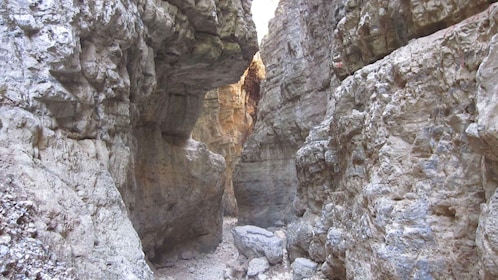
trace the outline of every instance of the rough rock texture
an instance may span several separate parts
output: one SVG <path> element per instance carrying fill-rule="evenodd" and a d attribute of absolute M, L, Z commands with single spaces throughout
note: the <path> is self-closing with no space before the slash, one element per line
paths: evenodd
<path fill-rule="evenodd" d="M 205 249 L 214 248 L 220 240 L 223 158 L 208 151 L 204 145 L 188 139 L 199 114 L 204 93 L 209 89 L 236 82 L 248 65 L 257 48 L 254 27 L 250 18 L 250 1 L 156 1 L 150 0 L 30 1 L 0 1 L 0 152 L 2 200 L 11 205 L 24 205 L 19 199 L 33 202 L 26 217 L 19 220 L 19 228 L 12 230 L 3 223 L 0 235 L 9 249 L 2 274 L 11 276 L 21 272 L 34 278 L 39 276 L 84 279 L 152 279 L 152 274 L 145 261 L 140 238 L 150 259 L 160 260 L 162 254 L 183 242 Z M 32 255 L 44 250 L 35 261 L 26 266 L 17 255 L 24 242 L 34 243 Z M 2 220 L 15 219 L 16 212 L 2 211 Z"/>
<path fill-rule="evenodd" d="M 266 78 L 262 86 L 261 100 L 258 106 L 257 119 L 253 133 L 245 145 L 240 162 L 236 166 L 234 173 L 234 189 L 239 209 L 239 224 L 253 224 L 265 227 L 289 222 L 295 219 L 292 203 L 297 187 L 297 179 L 295 171 L 295 153 L 308 134 L 309 129 L 318 123 L 325 113 L 327 100 L 326 91 L 331 83 L 331 61 L 326 59 L 329 55 L 330 31 L 322 28 L 331 17 L 329 6 L 335 6 L 334 2 L 288 0 L 290 1 L 281 1 L 276 13 L 276 18 L 270 22 L 269 34 L 263 42 L 261 49 L 261 55 L 266 68 Z"/>
<path fill-rule="evenodd" d="M 478 72 L 477 77 L 478 89 L 476 101 L 476 105 L 478 114 L 476 122 L 467 128 L 466 133 L 468 134 L 471 146 L 478 152 L 484 156 L 482 171 L 482 185 L 485 193 L 486 203 L 482 206 L 477 233 L 477 245 L 479 250 L 481 265 L 481 275 L 483 279 L 493 279 L 498 278 L 498 171 L 498 86 L 496 79 L 498 64 L 498 35 L 494 35 L 491 41 L 488 55 L 480 66 Z M 496 23 L 498 17 L 497 12 L 493 10 L 493 18 Z"/>
<path fill-rule="evenodd" d="M 260 257 L 266 257 L 271 264 L 275 264 L 282 262 L 283 252 L 283 240 L 275 235 L 275 234 L 265 229 L 250 225 L 240 226 L 236 227 L 231 230 L 234 239 L 234 243 L 239 253 L 249 258 Z"/>
<path fill-rule="evenodd" d="M 2 200 L 6 200 L 10 203 L 2 205 L 1 221 L 13 220 L 20 227 L 10 230 L 2 225 L 1 234 L 10 237 L 9 252 L 2 261 L 6 266 L 2 268 L 2 274 L 6 276 L 24 275 L 34 278 L 41 277 L 52 278 L 58 276 L 64 278 L 83 279 L 87 278 L 98 279 L 152 279 L 152 274 L 145 262 L 139 238 L 128 218 L 125 207 L 111 175 L 105 168 L 106 162 L 102 160 L 107 153 L 104 142 L 100 140 L 76 140 L 65 138 L 60 130 L 52 130 L 43 126 L 39 116 L 17 107 L 4 104 L 0 109 L 0 152 L 1 156 L 0 163 Z M 13 210 L 9 207 L 19 208 L 20 216 Z"/>
<path fill-rule="evenodd" d="M 496 92 L 498 8 L 489 1 L 317 1 L 282 0 L 270 28 L 270 35 L 263 44 L 262 55 L 267 71 L 254 134 L 249 138 L 236 171 L 234 186 L 242 222 L 265 226 L 293 220 L 293 208 L 300 218 L 288 226 L 288 250 L 291 258 L 307 257 L 318 263 L 320 272 L 330 279 L 496 279 L 498 274 L 497 182 L 498 174 L 497 152 L 498 140 Z M 300 123 L 303 119 L 308 124 L 322 122 L 311 130 Z M 306 143 L 295 152 L 306 135 Z M 340 84 L 334 74 L 343 80 Z"/>
<path fill-rule="evenodd" d="M 483 13 L 465 20 L 459 24 L 422 38 L 413 40 L 376 63 L 365 66 L 344 80 L 332 93 L 325 120 L 311 131 L 306 143 L 296 154 L 299 183 L 297 203 L 306 213 L 305 219 L 313 225 L 311 241 L 303 249 L 314 261 L 322 263 L 321 271 L 331 279 L 492 279 L 496 278 L 496 169 L 494 149 L 496 136 L 496 100 L 491 101 L 496 85 L 488 79 L 496 74 L 493 47 L 498 29 L 498 7 L 494 5 Z"/>
<path fill-rule="evenodd" d="M 310 278 L 314 276 L 316 272 L 318 264 L 306 258 L 296 258 L 292 264 L 291 266 L 293 270 L 293 280 L 301 280 L 306 278 Z"/>
<path fill-rule="evenodd" d="M 337 75 L 343 78 L 364 66 L 388 54 L 399 47 L 407 44 L 410 39 L 424 36 L 459 22 L 485 9 L 488 4 L 488 0 L 457 1 L 453 0 L 432 0 L 428 1 L 412 0 L 377 0 L 365 2 L 358 0 L 346 0 L 341 8 L 335 14 L 338 20 L 337 24 L 334 28 L 334 38 L 332 48 L 334 70 Z"/>
<path fill-rule="evenodd" d="M 255 258 L 250 261 L 248 267 L 247 276 L 251 277 L 256 276 L 259 274 L 262 274 L 267 271 L 270 267 L 270 265 L 268 261 L 265 257 L 258 257 L 260 258 Z"/>
<path fill-rule="evenodd" d="M 254 57 L 249 67 L 240 79 L 238 83 L 221 87 L 210 91 L 205 96 L 201 115 L 194 128 L 192 134 L 192 138 L 197 140 L 206 144 L 210 150 L 224 156 L 227 168 L 224 173 L 224 183 L 223 206 L 224 214 L 230 216 L 237 216 L 238 212 L 235 198 L 233 188 L 232 176 L 235 163 L 239 160 L 242 148 L 252 130 L 255 117 L 256 108 L 260 98 L 260 85 L 261 81 L 265 76 L 264 66 L 258 53 Z"/>

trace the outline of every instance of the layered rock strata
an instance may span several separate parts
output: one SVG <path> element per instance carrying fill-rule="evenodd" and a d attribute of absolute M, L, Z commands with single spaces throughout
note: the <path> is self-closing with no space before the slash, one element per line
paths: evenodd
<path fill-rule="evenodd" d="M 74 1 L 54 1 L 4 1 L 0 3 L 0 37 L 2 42 L 0 64 L 0 132 L 2 205 L 18 205 L 19 212 L 0 210 L 3 219 L 8 220 L 23 211 L 25 218 L 19 217 L 17 228 L 10 223 L 2 223 L 2 258 L 8 258 L 1 275 L 14 278 L 20 273 L 29 277 L 56 277 L 82 279 L 152 279 L 152 274 L 145 261 L 142 246 L 151 261 L 160 262 L 163 254 L 184 243 L 200 250 L 214 249 L 221 237 L 221 198 L 223 191 L 222 174 L 225 168 L 224 159 L 208 151 L 205 145 L 189 139 L 206 90 L 237 81 L 250 62 L 257 48 L 249 1 L 154 1 L 150 0 Z M 30 252 L 41 256 L 28 267 L 15 253 L 17 248 L 26 242 L 37 245 L 44 253 Z"/>
<path fill-rule="evenodd" d="M 223 176 L 225 184 L 224 186 L 223 203 L 224 215 L 237 217 L 238 213 L 236 200 L 234 194 L 232 177 L 234 166 L 239 159 L 244 144 L 252 131 L 254 122 L 256 117 L 255 113 L 260 97 L 260 84 L 265 76 L 265 69 L 258 52 L 254 57 L 249 67 L 240 79 L 238 83 L 221 87 L 210 91 L 205 96 L 201 115 L 196 124 L 192 133 L 192 138 L 197 140 L 206 144 L 210 150 L 224 156 L 227 167 Z"/>
<path fill-rule="evenodd" d="M 258 107 L 254 131 L 246 143 L 241 158 L 234 171 L 234 189 L 239 209 L 239 223 L 263 226 L 281 225 L 294 219 L 295 215 L 292 204 L 297 186 L 297 180 L 295 168 L 295 152 L 304 141 L 310 128 L 317 124 L 325 113 L 327 101 L 326 91 L 335 80 L 332 76 L 330 61 L 326 59 L 329 54 L 330 39 L 328 35 L 330 31 L 322 28 L 330 18 L 330 11 L 325 7 L 333 4 L 324 4 L 317 1 L 293 1 L 282 1 L 276 12 L 276 18 L 270 22 L 270 30 L 261 47 L 261 56 L 266 68 L 266 79 L 262 85 L 261 99 Z M 314 42 L 309 44 L 304 42 Z"/>

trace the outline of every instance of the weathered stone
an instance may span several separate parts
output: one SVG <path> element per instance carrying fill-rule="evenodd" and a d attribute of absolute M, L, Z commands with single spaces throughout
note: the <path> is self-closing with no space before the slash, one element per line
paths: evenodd
<path fill-rule="evenodd" d="M 40 266 L 52 261 L 62 264 L 68 275 L 51 270 L 40 276 L 29 274 L 44 267 L 18 266 L 2 274 L 8 278 L 19 272 L 29 278 L 124 279 L 152 279 L 152 274 L 145 261 L 142 245 L 151 260 L 159 260 L 176 246 L 186 244 L 200 250 L 211 250 L 220 241 L 224 159 L 208 151 L 205 146 L 189 139 L 206 91 L 238 80 L 257 50 L 256 34 L 250 16 L 250 1 L 144 1 L 102 0 L 78 1 L 61 0 L 57 1 L 3 1 L 0 5 L 0 77 L 0 140 L 2 188 L 12 188 L 36 205 L 31 224 L 13 230 L 40 241 L 44 246 Z"/>
<path fill-rule="evenodd" d="M 316 272 L 318 264 L 317 263 L 305 258 L 296 258 L 294 262 L 293 262 L 291 266 L 293 270 L 293 280 L 301 280 L 307 278 L 311 278 Z"/>
<path fill-rule="evenodd" d="M 332 13 L 328 7 L 338 5 L 333 1 L 306 1 L 290 0 L 280 2 L 275 18 L 270 23 L 269 33 L 262 45 L 261 55 L 266 67 L 266 79 L 262 85 L 262 98 L 258 106 L 257 119 L 253 133 L 246 142 L 240 162 L 236 165 L 234 173 L 234 190 L 239 209 L 239 223 L 244 224 L 251 224 L 265 227 L 289 223 L 296 217 L 292 202 L 296 193 L 297 181 L 295 170 L 295 152 L 304 141 L 310 128 L 316 125 L 326 111 L 327 97 L 326 93 L 331 83 L 335 83 L 336 79 L 332 77 L 331 61 L 325 59 L 329 54 L 331 42 L 329 40 L 331 31 L 321 27 L 327 27 Z M 302 44 L 311 40 L 314 44 Z"/>
<path fill-rule="evenodd" d="M 309 249 L 311 242 L 313 238 L 313 227 L 309 224 L 314 224 L 311 222 L 307 222 L 299 220 L 292 223 L 287 226 L 287 248 L 290 260 L 292 261 L 299 257 L 309 257 Z"/>
<path fill-rule="evenodd" d="M 474 141 L 470 141 L 472 148 L 485 157 L 483 164 L 483 185 L 485 193 L 486 202 L 481 206 L 481 214 L 477 231 L 476 241 L 480 256 L 481 266 L 480 276 L 484 279 L 493 279 L 498 277 L 498 209 L 498 194 L 497 190 L 498 182 L 498 136 L 497 93 L 498 85 L 495 80 L 498 62 L 498 57 L 496 53 L 498 45 L 498 35 L 494 35 L 491 41 L 488 55 L 480 66 L 477 75 L 478 90 L 476 99 L 478 116 L 474 127 L 475 131 L 469 137 Z M 496 24 L 498 13 L 494 12 L 492 15 L 494 20 L 493 24 Z"/>
<path fill-rule="evenodd" d="M 247 225 L 245 226 L 240 226 L 236 227 L 231 231 L 234 238 L 234 243 L 240 254 L 244 255 L 248 258 L 261 257 L 266 257 L 271 264 L 276 264 L 282 261 L 283 251 L 283 240 L 279 238 L 269 231 L 255 226 Z"/>
<path fill-rule="evenodd" d="M 334 29 L 334 38 L 331 50 L 333 55 L 333 67 L 336 74 L 343 78 L 366 65 L 383 57 L 398 48 L 407 44 L 411 39 L 427 35 L 461 21 L 485 9 L 490 1 L 484 0 L 462 1 L 449 1 L 431 0 L 427 1 L 411 0 L 393 0 L 389 1 L 375 0 L 361 5 L 355 0 L 345 1 L 343 6 L 336 10 L 336 15 L 340 16 Z"/>
<path fill-rule="evenodd" d="M 258 257 L 260 258 L 255 258 L 250 261 L 248 267 L 247 276 L 251 277 L 256 276 L 265 272 L 270 268 L 270 265 L 266 257 Z"/>
<path fill-rule="evenodd" d="M 497 7 L 487 1 L 307 1 L 280 1 L 276 17 L 270 25 L 270 35 L 263 44 L 262 54 L 267 70 L 255 131 L 246 144 L 240 164 L 236 168 L 235 190 L 242 222 L 263 225 L 292 221 L 294 212 L 303 217 L 289 226 L 289 251 L 291 258 L 306 257 L 318 263 L 327 278 L 390 279 L 440 279 L 450 277 L 468 279 L 493 279 L 497 276 L 495 203 L 498 172 L 496 157 L 496 59 Z M 344 80 L 340 85 L 331 73 L 326 75 L 323 92 L 327 99 L 315 93 L 312 101 L 303 99 L 310 88 L 308 82 L 330 70 Z M 315 128 L 298 130 L 295 116 L 308 110 L 317 113 L 308 120 Z M 319 56 L 319 63 L 309 64 L 305 72 L 299 67 Z M 294 154 L 295 148 L 301 146 L 300 135 L 307 142 Z M 294 45 L 297 37 L 306 39 Z M 288 21 L 288 14 L 294 15 L 292 21 Z"/>
<path fill-rule="evenodd" d="M 221 241 L 222 212 L 221 203 L 224 182 L 220 178 L 226 167 L 222 156 L 210 152 L 204 144 L 192 140 L 188 140 L 179 146 L 164 141 L 159 130 L 142 128 L 135 133 L 136 140 L 144 145 L 137 147 L 134 170 L 136 183 L 135 187 L 123 193 L 125 197 L 130 198 L 128 202 L 129 215 L 132 221 L 136 221 L 135 227 L 140 234 L 145 251 L 150 259 L 158 263 L 162 263 L 162 256 L 165 252 L 179 248 L 188 248 L 195 251 L 203 252 L 214 250 Z"/>
<path fill-rule="evenodd" d="M 496 188 L 495 181 L 486 178 L 496 167 L 473 150 L 473 145 L 467 133 L 480 137 L 484 124 L 473 125 L 481 116 L 476 107 L 479 94 L 483 94 L 485 79 L 481 80 L 482 86 L 476 81 L 477 70 L 481 64 L 484 78 L 486 66 L 482 61 L 488 55 L 490 42 L 497 31 L 496 16 L 498 9 L 494 4 L 490 9 L 448 29 L 414 40 L 373 64 L 363 67 L 345 79 L 332 94 L 325 120 L 310 132 L 305 145 L 297 152 L 296 158 L 299 182 L 298 199 L 303 211 L 321 216 L 312 223 L 314 235 L 311 243 L 322 244 L 322 251 L 309 245 L 308 253 L 313 260 L 323 262 L 322 271 L 328 278 L 391 279 L 415 278 L 420 279 L 441 279 L 451 275 L 464 279 L 474 279 L 484 275 L 490 279 L 495 277 L 495 251 L 491 245 L 496 231 L 490 224 L 493 208 L 492 197 Z M 486 106 L 494 106 L 488 101 Z"/>
<path fill-rule="evenodd" d="M 222 87 L 208 92 L 205 96 L 201 115 L 192 133 L 193 138 L 206 144 L 210 150 L 224 156 L 227 167 L 224 173 L 224 179 L 223 210 L 225 215 L 230 216 L 237 216 L 237 205 L 234 194 L 232 177 L 234 165 L 240 158 L 242 148 L 252 130 L 255 117 L 256 107 L 260 97 L 260 83 L 264 76 L 264 66 L 259 55 L 256 53 L 249 67 L 241 78 L 238 83 Z"/>

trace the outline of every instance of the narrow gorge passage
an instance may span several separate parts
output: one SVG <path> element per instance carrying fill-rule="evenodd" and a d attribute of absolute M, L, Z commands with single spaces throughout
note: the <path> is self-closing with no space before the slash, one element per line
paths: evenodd
<path fill-rule="evenodd" d="M 238 252 L 233 243 L 233 238 L 230 230 L 237 224 L 237 218 L 225 217 L 223 225 L 223 234 L 222 241 L 218 246 L 214 253 L 202 254 L 194 252 L 188 251 L 183 252 L 178 259 L 174 259 L 171 263 L 167 264 L 170 267 L 160 268 L 156 271 L 155 276 L 157 280 L 180 280 L 184 279 L 201 280 L 211 280 L 223 279 L 230 263 L 235 263 L 238 256 Z"/>
<path fill-rule="evenodd" d="M 461 275 L 465 279 L 474 279 L 479 275 L 493 275 L 490 263 L 479 263 L 479 252 L 495 255 L 486 248 L 489 243 L 478 225 L 489 220 L 488 214 L 479 212 L 480 205 L 487 203 L 495 191 L 495 180 L 473 174 L 495 170 L 494 160 L 486 160 L 486 167 L 479 166 L 483 158 L 480 149 L 486 149 L 476 129 L 476 102 L 484 92 L 478 85 L 486 80 L 478 69 L 488 67 L 491 41 L 496 31 L 496 6 L 487 6 L 486 1 L 463 3 L 459 6 L 433 8 L 430 18 L 413 3 L 411 7 L 401 1 L 392 1 L 387 5 L 374 1 L 365 7 L 354 1 L 323 3 L 292 1 L 281 1 L 276 19 L 270 23 L 270 35 L 261 47 L 261 55 L 266 67 L 266 78 L 263 82 L 256 123 L 233 170 L 233 187 L 238 206 L 239 223 L 269 228 L 285 225 L 290 261 L 294 263 L 309 261 L 318 279 L 397 279 L 406 274 L 412 279 L 422 279 L 428 275 L 437 279 L 446 279 L 447 275 Z M 481 104 L 483 114 L 495 107 Z M 440 9 L 445 9 L 452 16 L 444 16 Z M 415 251 L 419 260 L 413 261 Z M 467 265 L 468 260 L 478 265 Z"/>
<path fill-rule="evenodd" d="M 353 279 L 392 280 L 405 279 L 498 280 L 498 5 L 496 0 L 138 0 L 4 0 L 0 2 L 0 244 L 0 279 L 107 279 L 111 280 L 256 279 Z M 257 35 L 253 8 L 262 4 L 278 4 L 265 36 Z M 271 16 L 274 9 L 261 6 Z"/>

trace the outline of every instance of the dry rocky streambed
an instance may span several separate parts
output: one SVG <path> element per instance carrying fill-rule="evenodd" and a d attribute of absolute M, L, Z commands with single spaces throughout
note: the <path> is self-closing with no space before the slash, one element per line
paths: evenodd
<path fill-rule="evenodd" d="M 274 232 L 251 226 L 236 227 L 237 219 L 229 217 L 224 219 L 223 228 L 223 240 L 214 252 L 209 254 L 200 254 L 189 251 L 183 252 L 179 258 L 166 267 L 158 269 L 155 273 L 157 280 L 182 280 L 186 279 L 199 280 L 240 279 L 278 279 L 282 280 L 293 279 L 304 279 L 304 275 L 298 273 L 306 274 L 306 268 L 304 264 L 297 268 L 295 263 L 291 268 L 287 259 L 287 252 L 284 247 L 285 229 L 277 229 L 273 228 Z M 235 229 L 237 233 L 239 242 L 234 241 L 234 236 L 231 231 Z M 242 251 L 243 249 L 244 254 L 239 254 L 235 242 Z M 308 279 L 322 279 L 318 275 Z M 297 272 L 293 276 L 293 267 Z M 297 260 L 306 262 L 304 258 Z M 315 272 L 311 268 L 308 272 Z M 310 264 L 317 265 L 309 261 Z"/>

